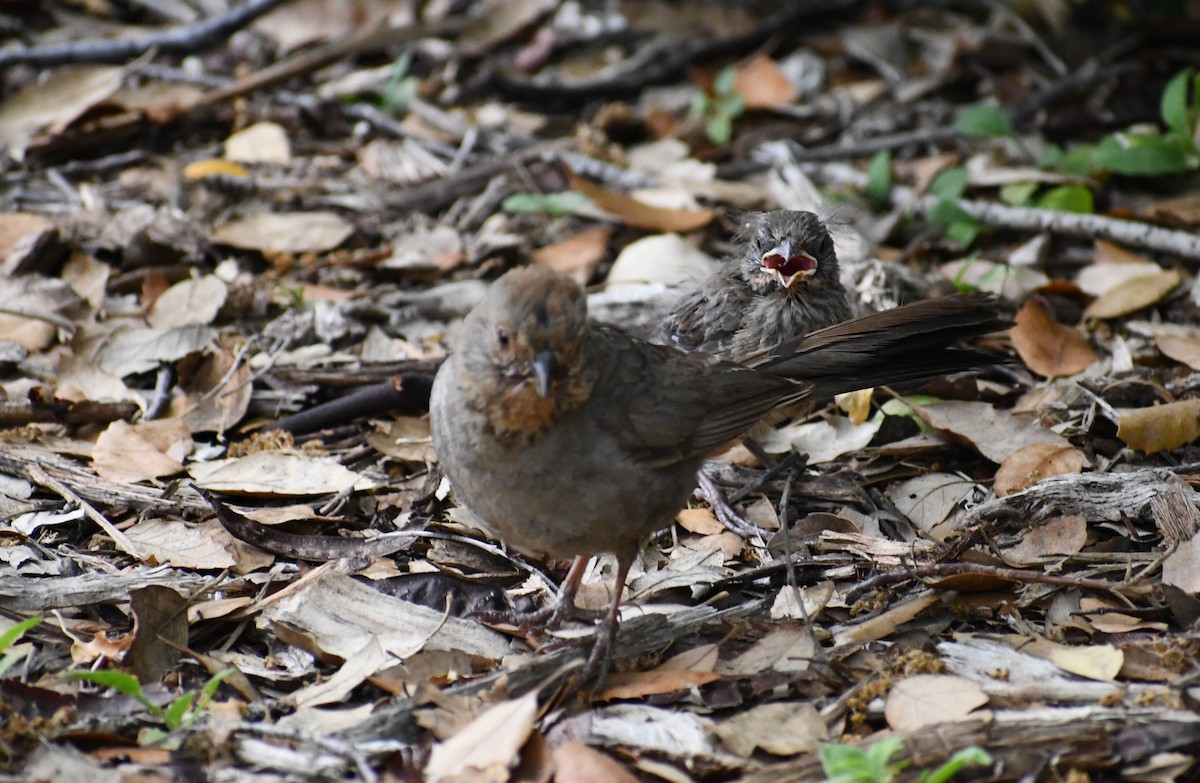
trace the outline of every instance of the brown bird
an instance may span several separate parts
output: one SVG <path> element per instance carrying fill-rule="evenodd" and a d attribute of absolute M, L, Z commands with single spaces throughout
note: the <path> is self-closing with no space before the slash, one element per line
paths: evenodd
<path fill-rule="evenodd" d="M 662 328 L 670 342 L 685 350 L 700 350 L 735 360 L 849 319 L 852 315 L 846 291 L 841 282 L 834 243 L 825 224 L 812 212 L 784 210 L 748 215 L 741 232 L 743 245 L 734 258 L 726 260 L 697 290 L 683 300 L 665 320 Z"/>
<path fill-rule="evenodd" d="M 963 296 L 924 301 L 835 326 L 752 357 L 753 367 L 638 340 L 614 329 L 588 323 L 584 293 L 574 281 L 540 266 L 516 269 L 502 276 L 464 320 L 457 348 L 438 371 L 431 393 L 432 438 L 442 467 L 459 498 L 491 532 L 524 553 L 574 559 L 552 613 L 537 618 L 552 624 L 577 614 L 573 601 L 589 555 L 612 552 L 617 558 L 617 586 L 589 659 L 588 669 L 606 675 L 624 581 L 643 537 L 668 525 L 689 500 L 703 459 L 736 439 L 772 410 L 858 388 L 978 368 L 995 361 L 981 353 L 949 347 L 958 340 L 1005 327 L 989 297 Z"/>

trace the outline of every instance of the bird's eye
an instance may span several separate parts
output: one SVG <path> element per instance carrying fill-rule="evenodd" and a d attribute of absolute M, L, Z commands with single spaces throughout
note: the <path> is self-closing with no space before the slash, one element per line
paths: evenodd
<path fill-rule="evenodd" d="M 502 348 L 507 348 L 510 341 L 510 337 L 507 331 L 503 328 L 499 328 L 497 331 L 497 343 Z"/>

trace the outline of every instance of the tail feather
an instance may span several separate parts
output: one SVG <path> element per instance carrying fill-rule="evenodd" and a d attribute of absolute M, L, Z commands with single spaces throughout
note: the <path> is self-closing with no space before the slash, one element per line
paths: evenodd
<path fill-rule="evenodd" d="M 1007 328 L 1012 323 L 1000 313 L 994 298 L 983 294 L 969 294 L 926 300 L 858 318 L 817 331 L 801 339 L 782 344 L 753 358 L 752 364 L 761 370 L 814 384 L 816 396 L 823 397 L 878 385 L 925 379 L 978 369 L 1001 362 L 1002 358 L 955 345 L 965 340 Z"/>

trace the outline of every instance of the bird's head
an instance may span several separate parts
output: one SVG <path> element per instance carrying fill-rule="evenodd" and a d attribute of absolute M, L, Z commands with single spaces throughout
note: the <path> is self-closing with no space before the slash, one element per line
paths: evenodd
<path fill-rule="evenodd" d="M 836 283 L 839 275 L 833 241 L 826 226 L 813 212 L 780 210 L 757 215 L 748 220 L 744 228 L 748 244 L 747 255 L 743 261 L 748 281 L 757 291 L 779 290 L 796 295 L 807 288 L 819 287 L 826 282 Z"/>

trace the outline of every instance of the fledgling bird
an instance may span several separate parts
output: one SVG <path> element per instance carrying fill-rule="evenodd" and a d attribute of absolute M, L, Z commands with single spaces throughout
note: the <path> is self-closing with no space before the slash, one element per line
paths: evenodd
<path fill-rule="evenodd" d="M 664 321 L 663 332 L 671 343 L 685 350 L 700 350 L 735 360 L 849 319 L 852 315 L 847 293 L 840 280 L 834 242 L 825 224 L 813 212 L 782 210 L 748 215 L 741 233 L 742 247 L 696 290 L 685 298 Z"/>
<path fill-rule="evenodd" d="M 981 353 L 951 347 L 956 341 L 1005 327 L 989 297 L 959 296 L 922 302 L 843 323 L 753 357 L 756 366 L 743 366 L 708 354 L 648 343 L 588 321 L 584 292 L 574 281 L 542 266 L 514 269 L 500 278 L 464 320 L 457 347 L 440 369 L 433 384 L 430 410 L 435 451 L 459 498 L 491 532 L 524 553 L 574 559 L 547 624 L 559 622 L 575 613 L 573 601 L 589 555 L 612 552 L 618 560 L 617 585 L 589 658 L 588 671 L 606 675 L 624 582 L 643 537 L 669 525 L 692 493 L 702 460 L 741 436 L 765 415 L 808 399 L 870 386 L 974 369 L 994 361 Z"/>

